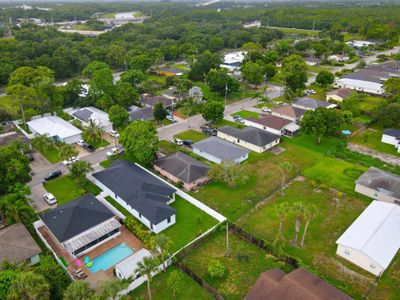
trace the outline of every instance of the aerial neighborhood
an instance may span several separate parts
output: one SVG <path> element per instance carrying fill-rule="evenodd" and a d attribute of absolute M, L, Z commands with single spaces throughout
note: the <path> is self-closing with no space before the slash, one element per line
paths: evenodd
<path fill-rule="evenodd" d="M 295 300 L 400 299 L 400 5 L 394 1 L 375 2 L 293 1 L 155 1 L 127 2 L 115 0 L 102 2 L 49 1 L 30 3 L 0 2 L 0 300 L 150 299 Z"/>

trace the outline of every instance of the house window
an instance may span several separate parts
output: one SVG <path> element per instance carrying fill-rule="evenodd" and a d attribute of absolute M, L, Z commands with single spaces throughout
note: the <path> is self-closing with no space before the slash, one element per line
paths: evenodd
<path fill-rule="evenodd" d="M 350 255 L 350 250 L 349 249 L 345 249 L 345 251 L 344 251 L 346 255 Z"/>
<path fill-rule="evenodd" d="M 168 217 L 167 219 L 167 223 L 170 223 L 171 221 L 171 217 Z"/>
<path fill-rule="evenodd" d="M 266 130 L 266 127 L 264 125 L 263 129 Z"/>
<path fill-rule="evenodd" d="M 376 191 L 374 194 L 375 199 L 376 198 L 378 197 L 378 193 Z"/>
<path fill-rule="evenodd" d="M 118 197 L 116 193 L 115 195 L 115 199 L 118 199 Z"/>

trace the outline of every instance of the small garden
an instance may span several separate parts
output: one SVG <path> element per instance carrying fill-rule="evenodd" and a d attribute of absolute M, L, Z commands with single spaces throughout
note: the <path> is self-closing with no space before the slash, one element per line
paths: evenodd
<path fill-rule="evenodd" d="M 44 188 L 49 192 L 53 194 L 57 199 L 58 205 L 62 205 L 87 193 L 90 193 L 96 196 L 101 192 L 101 189 L 88 180 L 85 180 L 83 184 L 78 184 L 77 180 L 69 176 L 63 176 L 43 183 Z"/>

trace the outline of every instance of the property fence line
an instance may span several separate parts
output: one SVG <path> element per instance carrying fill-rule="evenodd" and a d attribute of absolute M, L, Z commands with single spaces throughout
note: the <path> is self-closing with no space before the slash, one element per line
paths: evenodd
<path fill-rule="evenodd" d="M 13 121 L 14 125 L 21 131 L 26 138 L 30 139 L 34 138 L 34 134 L 30 133 L 32 134 L 27 133 L 23 128 L 19 126 L 20 122 L 18 121 Z"/>
<path fill-rule="evenodd" d="M 224 297 L 218 293 L 219 292 L 205 281 L 200 278 L 197 274 L 184 264 L 181 262 L 177 262 L 176 265 L 179 269 L 188 275 L 198 284 L 203 288 L 209 292 L 216 300 L 224 300 Z"/>

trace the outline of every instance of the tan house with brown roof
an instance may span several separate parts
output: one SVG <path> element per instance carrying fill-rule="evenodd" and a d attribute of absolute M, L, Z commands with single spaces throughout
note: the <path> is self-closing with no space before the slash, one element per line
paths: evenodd
<path fill-rule="evenodd" d="M 266 271 L 261 274 L 257 281 L 244 298 L 246 300 L 327 300 L 350 300 L 352 298 L 305 269 L 301 268 L 295 270 L 287 274 L 277 268 Z"/>
<path fill-rule="evenodd" d="M 285 105 L 275 108 L 273 108 L 271 113 L 272 115 L 287 119 L 297 123 L 301 120 L 306 111 L 306 110 L 290 105 Z"/>
<path fill-rule="evenodd" d="M 335 90 L 327 93 L 326 98 L 327 101 L 331 101 L 342 102 L 345 98 L 349 96 L 352 91 L 353 90 L 351 90 L 347 88 L 343 88 Z"/>
<path fill-rule="evenodd" d="M 275 134 L 282 136 L 283 135 L 290 137 L 295 136 L 298 132 L 300 128 L 296 123 L 290 120 L 272 115 L 266 115 L 260 118 L 255 118 L 251 117 L 244 120 L 244 125 L 254 127 Z"/>

